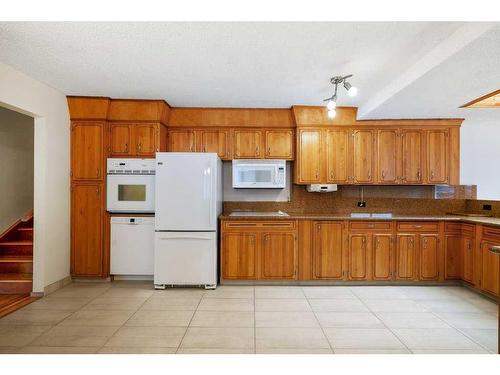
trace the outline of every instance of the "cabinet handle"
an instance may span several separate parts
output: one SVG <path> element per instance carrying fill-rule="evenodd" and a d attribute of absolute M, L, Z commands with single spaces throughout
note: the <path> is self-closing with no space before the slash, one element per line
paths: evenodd
<path fill-rule="evenodd" d="M 368 172 L 368 180 L 371 180 L 371 172 Z"/>
<path fill-rule="evenodd" d="M 489 250 L 491 250 L 489 251 L 495 254 L 500 254 L 500 246 L 491 246 Z"/>
<path fill-rule="evenodd" d="M 334 174 L 332 171 L 330 174 L 330 179 L 333 180 L 334 180 Z"/>
<path fill-rule="evenodd" d="M 128 152 L 128 143 L 126 143 L 125 146 L 125 152 Z"/>
<path fill-rule="evenodd" d="M 319 171 L 316 171 L 316 179 L 319 179 Z"/>
<path fill-rule="evenodd" d="M 98 167 L 96 170 L 96 177 L 99 177 L 100 175 L 100 170 Z"/>
<path fill-rule="evenodd" d="M 422 228 L 422 225 L 414 225 L 414 228 Z"/>
<path fill-rule="evenodd" d="M 203 150 L 203 152 L 206 152 L 206 147 L 204 145 Z"/>
<path fill-rule="evenodd" d="M 255 153 L 258 157 L 259 153 L 259 148 L 257 145 L 255 149 Z"/>
<path fill-rule="evenodd" d="M 137 145 L 138 152 L 139 151 L 141 151 L 141 147 L 142 147 L 140 143 Z"/>
<path fill-rule="evenodd" d="M 269 156 L 270 154 L 271 156 L 271 149 L 269 146 L 267 150 Z"/>
<path fill-rule="evenodd" d="M 432 170 L 430 174 L 431 179 L 434 179 L 434 173 Z"/>
<path fill-rule="evenodd" d="M 385 179 L 385 172 L 386 171 L 382 170 L 382 178 Z"/>
<path fill-rule="evenodd" d="M 419 168 L 417 171 L 417 178 L 419 181 L 421 177 L 421 173 Z"/>

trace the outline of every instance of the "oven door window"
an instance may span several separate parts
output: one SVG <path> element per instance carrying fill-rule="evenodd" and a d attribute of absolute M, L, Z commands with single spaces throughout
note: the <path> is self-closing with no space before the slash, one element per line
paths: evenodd
<path fill-rule="evenodd" d="M 118 184 L 118 201 L 135 201 L 146 202 L 146 185 L 142 184 Z"/>
<path fill-rule="evenodd" d="M 272 178 L 274 170 L 272 169 L 240 169 L 238 178 L 241 183 L 267 183 L 272 182 Z"/>

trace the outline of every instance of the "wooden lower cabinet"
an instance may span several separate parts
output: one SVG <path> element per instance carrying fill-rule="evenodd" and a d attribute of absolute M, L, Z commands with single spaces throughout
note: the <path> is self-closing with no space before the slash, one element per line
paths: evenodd
<path fill-rule="evenodd" d="M 500 295 L 499 284 L 499 280 L 498 282 L 500 276 L 499 271 L 499 259 L 498 259 L 500 255 L 492 253 L 490 250 L 491 246 L 496 246 L 500 245 L 500 238 L 498 241 L 490 240 L 485 240 L 481 242 L 481 257 L 482 263 L 481 272 L 481 288 L 485 291 L 498 296 Z"/>
<path fill-rule="evenodd" d="M 86 184 L 73 184 L 71 189 L 71 274 L 75 277 L 102 277 L 106 276 L 108 271 L 104 269 L 105 254 L 104 256 L 103 226 L 104 188 L 103 184 L 97 183 L 88 183 Z"/>
<path fill-rule="evenodd" d="M 417 234 L 397 234 L 396 237 L 395 271 L 395 280 L 416 280 L 416 258 Z"/>
<path fill-rule="evenodd" d="M 370 244 L 369 244 L 371 236 L 363 234 L 349 234 L 348 244 L 349 242 L 348 255 L 348 280 L 368 280 L 370 277 L 369 269 L 370 259 Z"/>
<path fill-rule="evenodd" d="M 261 279 L 295 279 L 297 272 L 297 254 L 296 235 L 292 233 L 269 232 L 271 233 L 262 233 L 261 269 Z"/>
<path fill-rule="evenodd" d="M 461 279 L 470 283 L 473 283 L 474 277 L 474 259 L 475 239 L 472 237 L 465 236 L 462 241 L 461 256 Z"/>
<path fill-rule="evenodd" d="M 460 279 L 462 276 L 462 261 L 464 244 L 464 240 L 460 232 L 455 234 L 446 234 L 445 237 L 444 251 L 445 251 L 445 270 L 444 278 L 448 280 Z"/>
<path fill-rule="evenodd" d="M 257 233 L 237 233 L 227 233 L 223 234 L 222 243 L 222 256 L 223 262 L 222 267 L 224 278 L 229 279 L 256 279 L 257 275 L 256 271 L 257 259 Z"/>
<path fill-rule="evenodd" d="M 419 276 L 420 280 L 438 280 L 440 275 L 440 271 L 439 264 L 440 266 L 439 256 L 440 252 L 439 249 L 440 245 L 439 234 L 420 234 L 419 237 Z"/>
<path fill-rule="evenodd" d="M 373 245 L 372 258 L 372 276 L 373 280 L 391 280 L 393 275 L 393 238 L 392 234 L 375 234 L 373 236 L 372 247 Z"/>
<path fill-rule="evenodd" d="M 315 279 L 343 279 L 344 274 L 343 259 L 343 226 L 342 222 L 317 221 L 313 223 L 312 267 L 313 269 L 312 277 Z"/>

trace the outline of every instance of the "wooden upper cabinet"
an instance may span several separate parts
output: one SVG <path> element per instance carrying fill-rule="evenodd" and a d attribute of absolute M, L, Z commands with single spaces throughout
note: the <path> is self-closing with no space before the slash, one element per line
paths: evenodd
<path fill-rule="evenodd" d="M 348 263 L 348 276 L 350 280 L 367 280 L 370 278 L 369 269 L 369 243 L 372 235 L 360 234 L 349 234 Z"/>
<path fill-rule="evenodd" d="M 398 234 L 396 237 L 396 245 L 395 268 L 395 279 L 402 280 L 412 280 L 416 278 L 416 263 L 417 235 L 413 234 Z"/>
<path fill-rule="evenodd" d="M 195 152 L 195 132 L 192 130 L 169 130 L 167 134 L 168 139 L 167 146 L 167 151 L 172 152 Z"/>
<path fill-rule="evenodd" d="M 261 279 L 296 279 L 297 261 L 297 252 L 296 237 L 294 233 L 278 232 L 262 233 L 261 275 Z"/>
<path fill-rule="evenodd" d="M 271 159 L 286 159 L 291 160 L 294 156 L 294 147 L 293 138 L 294 134 L 293 130 L 265 130 L 265 142 L 266 146 L 265 157 Z"/>
<path fill-rule="evenodd" d="M 229 144 L 229 132 L 224 130 L 203 130 L 199 132 L 200 144 L 197 151 L 202 152 L 213 153 L 217 153 L 221 159 L 230 159 Z"/>
<path fill-rule="evenodd" d="M 481 270 L 482 274 L 481 279 L 481 288 L 488 292 L 499 296 L 500 292 L 499 287 L 500 270 L 499 269 L 499 254 L 495 254 L 490 251 L 491 246 L 498 245 L 500 241 L 496 242 L 482 241 L 481 244 L 481 261 L 482 265 Z"/>
<path fill-rule="evenodd" d="M 401 175 L 402 179 L 402 183 L 411 184 L 418 184 L 422 183 L 423 155 L 423 151 L 422 130 L 404 129 L 401 132 L 401 140 L 402 146 L 401 150 L 402 162 L 402 170 Z"/>
<path fill-rule="evenodd" d="M 230 279 L 256 279 L 257 277 L 256 269 L 257 259 L 257 233 L 223 233 L 222 262 L 223 262 L 222 267 L 223 278 Z"/>
<path fill-rule="evenodd" d="M 353 178 L 352 182 L 357 183 L 372 183 L 374 179 L 373 169 L 374 165 L 374 142 L 375 132 L 372 130 L 353 129 L 352 134 L 352 154 L 353 166 L 352 170 L 353 174 Z"/>
<path fill-rule="evenodd" d="M 102 276 L 103 272 L 103 242 L 102 231 L 104 199 L 102 184 L 76 184 L 72 186 L 71 211 L 71 274 L 74 276 Z"/>
<path fill-rule="evenodd" d="M 377 182 L 383 184 L 397 184 L 399 180 L 400 167 L 399 163 L 400 159 L 400 153 L 399 130 L 395 129 L 385 129 L 383 130 L 378 130 L 377 137 Z"/>
<path fill-rule="evenodd" d="M 303 183 L 321 183 L 321 168 L 322 160 L 321 155 L 322 143 L 321 130 L 310 129 L 300 129 L 298 132 L 297 141 L 300 154 L 296 162 L 298 167 L 298 172 L 296 177 L 298 182 Z"/>
<path fill-rule="evenodd" d="M 105 177 L 104 164 L 104 138 L 105 122 L 99 122 L 73 121 L 71 127 L 71 172 L 73 180 L 101 180 Z"/>
<path fill-rule="evenodd" d="M 434 184 L 447 183 L 449 171 L 448 168 L 449 161 L 448 152 L 448 129 L 442 130 L 431 130 L 427 131 L 427 183 Z"/>
<path fill-rule="evenodd" d="M 419 278 L 422 280 L 438 280 L 439 276 L 439 246 L 439 234 L 424 234 L 419 236 L 420 243 L 419 268 Z"/>
<path fill-rule="evenodd" d="M 328 183 L 335 183 L 344 184 L 349 182 L 349 130 L 347 129 L 326 130 L 326 168 L 327 174 L 326 178 Z"/>
<path fill-rule="evenodd" d="M 152 124 L 136 124 L 135 127 L 135 151 L 138 156 L 154 156 L 156 151 L 159 151 L 159 144 L 158 125 Z"/>
<path fill-rule="evenodd" d="M 233 145 L 233 151 L 235 159 L 249 159 L 262 158 L 264 157 L 264 153 L 262 149 L 262 131 L 258 130 L 234 130 Z"/>
<path fill-rule="evenodd" d="M 372 276 L 373 280 L 388 280 L 392 279 L 393 259 L 393 254 L 392 248 L 393 238 L 391 234 L 373 234 L 372 269 Z"/>
<path fill-rule="evenodd" d="M 132 136 L 132 127 L 130 124 L 112 123 L 110 125 L 110 154 L 114 156 L 125 156 L 129 155 L 131 150 Z"/>
<path fill-rule="evenodd" d="M 313 279 L 343 279 L 343 236 L 342 223 L 336 222 L 325 222 L 314 222 L 313 227 L 313 248 L 312 252 L 313 264 Z"/>

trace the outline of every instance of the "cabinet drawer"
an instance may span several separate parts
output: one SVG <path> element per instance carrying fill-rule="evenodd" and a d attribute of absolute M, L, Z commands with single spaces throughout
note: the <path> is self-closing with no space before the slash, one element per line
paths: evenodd
<path fill-rule="evenodd" d="M 500 242 L 500 228 L 484 226 L 483 229 L 483 237 L 486 238 L 492 238 L 496 240 L 498 242 Z"/>
<path fill-rule="evenodd" d="M 435 222 L 399 222 L 397 227 L 398 231 L 438 231 L 439 229 L 439 223 Z"/>
<path fill-rule="evenodd" d="M 285 221 L 277 220 L 275 221 L 234 221 L 224 222 L 223 227 L 225 229 L 240 229 L 244 228 L 255 229 L 286 229 L 295 230 L 295 221 Z"/>
<path fill-rule="evenodd" d="M 453 222 L 451 223 L 445 223 L 445 231 L 448 232 L 461 232 L 463 224 L 458 222 Z"/>
<path fill-rule="evenodd" d="M 462 233 L 466 235 L 473 236 L 475 236 L 475 230 L 476 228 L 474 224 L 464 224 L 466 223 L 462 224 Z"/>
<path fill-rule="evenodd" d="M 348 227 L 352 230 L 391 230 L 392 226 L 390 222 L 367 222 L 351 221 Z"/>

